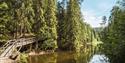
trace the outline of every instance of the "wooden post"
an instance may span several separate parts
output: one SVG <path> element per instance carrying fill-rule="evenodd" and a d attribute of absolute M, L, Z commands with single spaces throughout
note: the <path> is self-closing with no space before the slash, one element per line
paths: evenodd
<path fill-rule="evenodd" d="M 36 47 L 35 49 L 37 52 L 38 48 L 38 41 L 36 43 Z"/>
<path fill-rule="evenodd" d="M 32 63 L 32 57 L 30 55 L 29 60 L 29 62 Z"/>
<path fill-rule="evenodd" d="M 30 53 L 32 50 L 32 44 L 30 44 Z"/>

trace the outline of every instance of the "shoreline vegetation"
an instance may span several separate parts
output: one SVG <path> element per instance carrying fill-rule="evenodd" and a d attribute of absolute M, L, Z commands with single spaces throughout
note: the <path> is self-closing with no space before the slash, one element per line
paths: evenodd
<path fill-rule="evenodd" d="M 43 51 L 39 52 L 31 51 L 33 52 L 25 53 L 20 53 L 18 57 L 14 60 L 7 57 L 0 58 L 0 63 L 2 62 L 3 63 L 28 63 L 28 58 L 27 60 L 28 56 L 33 56 L 42 55 L 56 53 L 54 52 L 49 52 Z"/>
<path fill-rule="evenodd" d="M 95 28 L 91 27 L 91 25 L 86 23 L 84 19 L 84 16 L 81 11 L 84 0 L 0 0 L 0 53 L 2 57 L 6 57 L 5 56 L 13 58 L 13 56 L 12 55 L 16 56 L 14 58 L 18 55 L 17 59 L 21 62 L 18 63 L 25 63 L 27 62 L 26 58 L 30 55 L 41 55 L 46 54 L 53 53 L 58 49 L 61 51 L 73 51 L 78 52 L 83 51 L 87 52 L 90 50 L 91 53 L 96 53 L 96 51 L 101 54 L 102 53 L 107 57 L 109 58 L 109 62 L 112 63 L 125 63 L 125 59 L 124 61 L 125 55 L 125 27 L 125 0 L 121 0 L 117 1 L 116 5 L 114 5 L 110 13 L 112 13 L 110 14 L 108 21 L 106 16 L 102 16 L 102 23 L 100 23 L 101 27 Z M 6 58 L 0 58 L 1 59 L 8 59 L 8 61 L 12 61 L 10 59 Z M 20 51 L 20 55 L 16 54 L 15 53 Z M 75 57 L 80 56 L 79 54 Z M 36 38 L 34 39 L 32 41 L 32 38 Z M 14 42 L 12 39 L 16 40 Z M 12 40 L 12 41 L 6 41 L 8 40 Z M 31 51 L 34 50 L 36 51 Z"/>
<path fill-rule="evenodd" d="M 17 40 L 23 38 L 27 39 L 27 37 L 31 37 L 32 39 L 32 36 L 36 38 L 36 42 L 28 45 L 22 46 L 19 52 L 25 52 L 31 50 L 38 50 L 42 51 L 42 50 L 46 51 L 50 50 L 54 51 L 57 49 L 59 49 L 63 51 L 77 51 L 85 50 L 92 47 L 92 42 L 95 40 L 99 41 L 100 39 L 98 33 L 96 33 L 94 29 L 88 24 L 84 22 L 84 19 L 82 14 L 81 13 L 81 5 L 83 2 L 83 0 L 64 0 L 60 1 L 54 0 L 8 0 L 4 0 L 0 1 L 0 12 L 1 10 L 0 17 L 0 40 L 17 39 Z M 35 56 L 35 52 L 31 52 L 30 54 L 34 54 Z M 42 52 L 39 54 L 43 54 L 46 52 Z M 0 43 L 2 44 L 1 41 Z M 16 49 L 18 49 L 17 47 Z"/>
<path fill-rule="evenodd" d="M 54 53 L 56 52 L 50 51 L 42 51 L 38 52 L 32 51 L 28 53 L 26 53 L 30 56 L 37 55 L 41 55 Z"/>

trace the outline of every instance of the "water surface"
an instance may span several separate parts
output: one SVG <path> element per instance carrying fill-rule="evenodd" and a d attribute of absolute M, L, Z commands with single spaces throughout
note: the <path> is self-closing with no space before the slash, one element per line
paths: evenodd
<path fill-rule="evenodd" d="M 56 52 L 56 53 L 41 55 L 33 56 L 29 56 L 28 59 L 29 60 L 28 63 L 108 63 L 108 62 L 104 61 L 108 59 L 104 56 L 106 55 L 101 55 L 97 54 L 93 55 L 85 53 L 81 53 L 67 52 Z"/>

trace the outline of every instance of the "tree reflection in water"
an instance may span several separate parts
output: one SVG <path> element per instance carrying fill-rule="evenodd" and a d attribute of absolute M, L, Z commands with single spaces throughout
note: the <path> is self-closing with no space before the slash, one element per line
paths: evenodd
<path fill-rule="evenodd" d="M 89 53 L 79 52 L 80 53 L 70 52 L 55 52 L 57 53 L 49 54 L 42 55 L 36 56 L 29 56 L 28 60 L 29 58 L 29 61 L 27 62 L 32 63 L 88 63 L 89 60 L 91 56 Z"/>

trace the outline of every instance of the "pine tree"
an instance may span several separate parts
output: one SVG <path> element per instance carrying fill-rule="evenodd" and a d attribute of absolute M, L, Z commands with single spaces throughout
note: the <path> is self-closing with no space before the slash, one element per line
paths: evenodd
<path fill-rule="evenodd" d="M 33 27 L 34 33 L 36 34 L 37 40 L 38 40 L 40 44 L 38 45 L 39 49 L 46 50 L 47 46 L 46 44 L 48 43 L 44 43 L 48 38 L 47 34 L 48 32 L 47 27 L 48 29 L 45 19 L 45 15 L 44 17 L 45 12 L 44 8 L 46 8 L 44 6 L 45 0 L 35 0 L 34 3 L 34 8 L 35 16 L 34 20 L 35 20 Z"/>
<path fill-rule="evenodd" d="M 81 4 L 83 0 L 62 0 L 62 2 L 58 2 L 58 6 L 57 4 L 57 0 L 5 0 L 0 3 L 0 12 L 1 10 L 0 16 L 2 16 L 0 20 L 0 31 L 1 29 L 0 39 L 4 37 L 2 36 L 7 36 L 7 35 L 11 38 L 9 39 L 15 38 L 19 38 L 23 37 L 32 33 L 34 33 L 34 34 L 38 41 L 37 44 L 40 50 L 54 50 L 58 47 L 62 50 L 68 50 L 79 51 L 81 47 L 85 46 L 88 42 L 92 42 L 94 34 L 93 29 L 87 24 L 83 22 L 84 20 L 82 17 L 80 9 L 80 4 Z"/>
<path fill-rule="evenodd" d="M 33 1 L 31 0 L 26 0 L 25 2 L 24 0 L 25 8 L 25 12 L 24 10 L 25 16 L 26 18 L 27 16 L 26 20 L 27 18 L 27 21 L 25 21 L 25 27 L 24 27 L 26 31 L 23 33 L 30 33 L 34 30 L 32 29 L 34 22 L 34 15 L 35 17 L 33 6 Z"/>
<path fill-rule="evenodd" d="M 36 10 L 36 12 L 39 12 L 37 13 L 36 14 L 37 18 L 36 16 L 37 25 L 35 29 L 36 29 L 37 27 L 38 31 L 37 37 L 39 37 L 39 39 L 41 42 L 41 48 L 44 50 L 49 50 L 47 49 L 53 50 L 57 48 L 57 29 L 56 31 L 57 27 L 56 10 L 56 2 L 58 1 L 54 0 L 42 0 L 44 1 L 39 1 L 39 4 L 37 1 L 38 7 Z M 44 5 L 42 3 L 41 2 L 47 3 Z M 44 7 L 41 7 L 42 6 Z M 37 33 L 37 30 L 36 31 Z"/>
<path fill-rule="evenodd" d="M 125 28 L 125 20 L 124 22 L 125 18 L 125 8 L 124 10 L 125 5 L 124 7 L 125 0 L 123 0 L 119 2 L 118 3 L 117 5 L 119 6 L 114 6 L 111 14 L 109 22 L 109 26 L 105 28 L 105 30 L 104 34 L 105 34 L 103 38 L 104 46 L 103 44 L 104 50 L 103 51 L 109 58 L 111 63 L 124 63 L 125 62 L 123 58 L 124 58 L 124 53 L 125 51 L 124 50 L 125 46 L 124 48 L 125 43 L 124 36 L 125 38 L 124 34 L 125 30 L 124 26 Z M 116 51 L 118 52 L 113 52 Z M 115 60 L 118 59 L 120 60 Z"/>
<path fill-rule="evenodd" d="M 9 13 L 8 15 L 8 10 L 9 8 L 6 2 L 4 1 L 2 2 L 0 2 L 0 40 L 4 40 L 5 38 L 5 40 L 9 38 L 7 34 L 8 34 L 8 31 L 6 25 L 10 18 Z"/>
<path fill-rule="evenodd" d="M 80 34 L 81 30 L 80 32 L 80 28 L 79 24 L 80 26 L 81 17 L 80 10 L 79 1 L 77 0 L 69 0 L 69 3 L 66 5 L 68 5 L 67 10 L 67 16 L 65 24 L 65 30 L 64 37 L 64 41 L 62 42 L 63 44 L 62 45 L 63 47 L 68 49 L 69 50 L 79 50 L 80 44 Z"/>
<path fill-rule="evenodd" d="M 93 30 L 90 26 L 83 22 L 84 18 L 83 20 L 80 9 L 80 3 L 83 1 L 77 0 L 72 0 L 66 1 L 68 0 L 63 0 L 62 2 L 58 2 L 58 11 L 57 15 L 58 19 L 58 45 L 61 50 L 68 50 L 79 51 L 81 47 L 84 48 L 86 47 L 87 42 L 92 42 L 94 34 L 93 36 L 92 32 L 93 34 Z"/>
<path fill-rule="evenodd" d="M 33 20 L 33 16 L 34 16 L 33 12 L 34 12 L 32 8 L 32 4 L 33 6 L 32 1 L 33 0 L 26 0 L 28 1 L 22 0 L 18 0 L 20 1 L 14 0 L 9 0 L 11 1 L 7 1 L 8 4 L 10 8 L 9 10 L 11 11 L 9 12 L 11 15 L 11 20 L 7 23 L 10 25 L 7 25 L 8 29 L 10 30 L 10 34 L 13 35 L 14 38 L 21 37 L 25 35 L 27 33 L 31 33 Z"/>
<path fill-rule="evenodd" d="M 66 23 L 67 11 L 67 0 L 62 0 L 64 1 L 58 2 L 57 8 L 58 12 L 57 11 L 58 24 L 57 28 L 58 32 L 57 31 L 58 35 L 58 43 L 57 41 L 59 49 L 67 49 L 65 48 L 64 48 L 63 43 L 66 39 L 65 40 L 65 35 L 64 35 L 66 31 L 65 28 L 66 30 L 66 25 L 65 27 Z"/>

